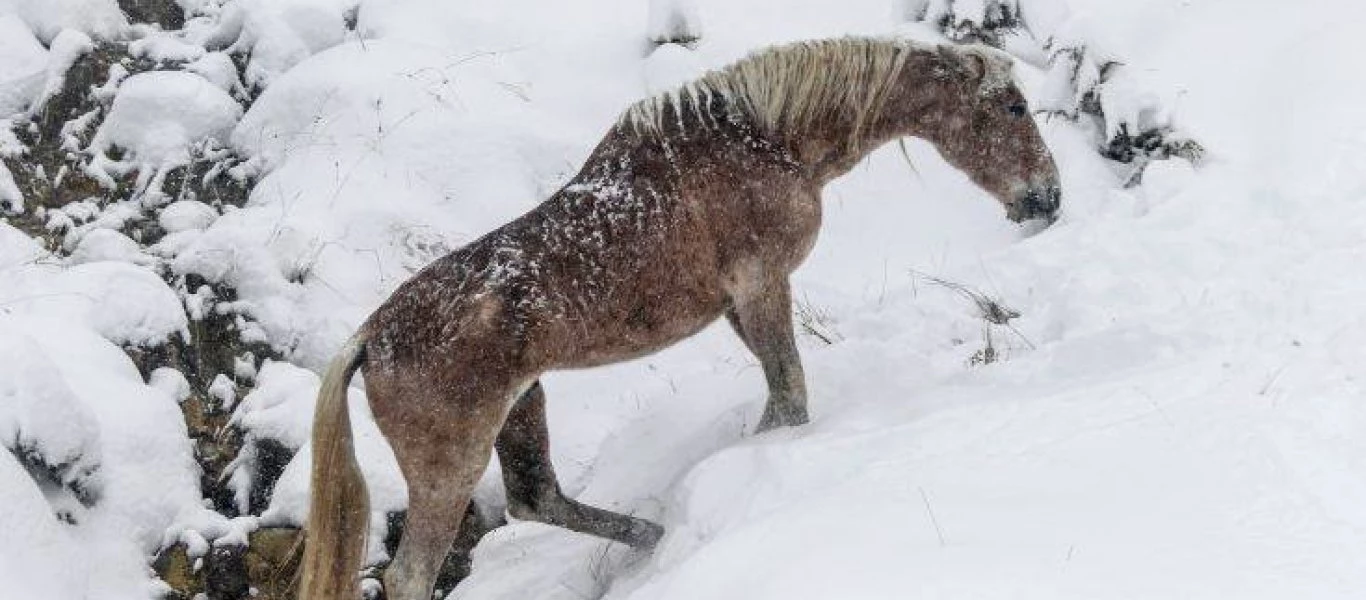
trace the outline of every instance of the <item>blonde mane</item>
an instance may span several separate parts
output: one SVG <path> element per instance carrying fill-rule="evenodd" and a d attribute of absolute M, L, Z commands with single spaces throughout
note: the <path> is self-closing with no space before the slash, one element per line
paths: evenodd
<path fill-rule="evenodd" d="M 733 64 L 710 72 L 676 89 L 640 101 L 628 108 L 619 121 L 641 134 L 662 134 L 665 119 L 676 119 L 678 129 L 685 130 L 685 121 L 692 120 L 704 125 L 718 120 L 711 112 L 713 98 L 723 98 L 730 111 L 745 117 L 764 134 L 807 132 L 813 123 L 837 114 L 853 120 L 849 142 L 857 143 L 869 122 L 877 116 L 895 84 L 908 56 L 914 51 L 933 52 L 936 47 L 908 40 L 851 37 L 838 39 L 806 41 L 769 47 L 755 52 Z M 1010 79 L 1009 63 L 985 49 L 969 46 L 950 50 L 983 57 L 988 73 L 983 87 L 997 87 Z"/>

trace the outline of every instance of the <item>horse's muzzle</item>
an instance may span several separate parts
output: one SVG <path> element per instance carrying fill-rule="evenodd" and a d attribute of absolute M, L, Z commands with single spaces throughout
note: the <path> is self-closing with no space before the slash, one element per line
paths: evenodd
<path fill-rule="evenodd" d="M 1050 222 L 1056 221 L 1056 214 L 1060 206 L 1061 198 L 1061 190 L 1057 185 L 1032 188 L 1017 200 L 1008 210 L 1008 216 L 1012 221 L 1019 222 L 1034 219 L 1044 219 Z"/>

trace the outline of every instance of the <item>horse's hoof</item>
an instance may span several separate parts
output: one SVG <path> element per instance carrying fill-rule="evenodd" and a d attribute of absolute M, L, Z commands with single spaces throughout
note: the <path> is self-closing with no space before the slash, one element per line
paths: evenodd
<path fill-rule="evenodd" d="M 637 519 L 632 526 L 630 533 L 630 539 L 626 542 L 634 549 L 645 551 L 650 551 L 654 549 L 666 531 L 661 525 L 642 519 Z"/>
<path fill-rule="evenodd" d="M 781 415 L 775 416 L 766 413 L 755 429 L 755 435 L 783 427 L 796 427 L 804 425 L 810 421 L 808 417 L 804 412 L 800 414 Z"/>

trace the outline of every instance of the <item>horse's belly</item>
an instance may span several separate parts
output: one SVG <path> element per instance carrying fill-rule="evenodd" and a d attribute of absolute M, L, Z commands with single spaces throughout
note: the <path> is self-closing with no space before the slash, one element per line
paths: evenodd
<path fill-rule="evenodd" d="M 640 358 L 660 351 L 694 335 L 723 315 L 724 305 L 719 299 L 699 301 L 695 299 L 674 301 L 610 313 L 599 319 L 593 319 L 565 332 L 561 355 L 552 368 L 569 369 L 588 368 Z"/>

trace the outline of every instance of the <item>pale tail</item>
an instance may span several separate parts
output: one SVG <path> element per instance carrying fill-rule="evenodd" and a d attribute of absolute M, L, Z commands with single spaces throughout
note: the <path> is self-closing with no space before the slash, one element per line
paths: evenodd
<path fill-rule="evenodd" d="M 330 365 L 323 379 L 315 410 L 312 437 L 311 497 L 302 566 L 303 570 L 299 599 L 304 600 L 353 600 L 359 597 L 357 577 L 362 565 L 368 527 L 368 497 L 364 480 L 355 457 L 347 399 L 349 380 L 364 359 L 364 341 L 359 334 L 349 341 Z"/>

